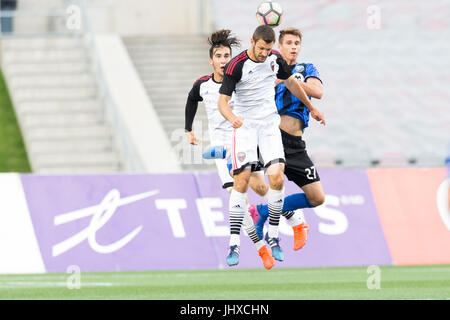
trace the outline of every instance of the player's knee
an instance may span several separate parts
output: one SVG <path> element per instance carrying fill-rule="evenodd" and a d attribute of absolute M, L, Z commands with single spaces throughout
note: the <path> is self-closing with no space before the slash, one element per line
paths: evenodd
<path fill-rule="evenodd" d="M 234 183 L 234 187 L 233 188 L 237 191 L 243 193 L 247 192 L 248 188 L 248 181 L 244 179 L 235 179 Z"/>
<path fill-rule="evenodd" d="M 259 196 L 263 197 L 267 194 L 268 190 L 268 186 L 264 183 L 259 183 L 261 184 L 256 185 L 254 189 L 254 190 Z"/>
<path fill-rule="evenodd" d="M 325 201 L 325 195 L 322 193 L 318 193 L 320 194 L 316 194 L 310 197 L 308 197 L 308 199 L 313 207 L 316 207 L 322 205 Z"/>
<path fill-rule="evenodd" d="M 235 190 L 241 193 L 243 193 L 247 192 L 248 186 L 245 182 L 241 182 L 237 183 L 235 181 L 234 188 Z"/>
<path fill-rule="evenodd" d="M 278 175 L 274 175 L 269 178 L 270 186 L 271 188 L 276 190 L 280 190 L 283 188 L 284 182 L 284 178 L 283 174 L 276 174 Z"/>

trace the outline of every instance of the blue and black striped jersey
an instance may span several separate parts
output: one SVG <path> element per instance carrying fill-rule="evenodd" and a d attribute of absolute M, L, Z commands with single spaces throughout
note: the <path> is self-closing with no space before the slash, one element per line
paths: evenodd
<path fill-rule="evenodd" d="M 288 91 L 284 83 L 276 86 L 275 90 L 276 94 L 275 98 L 278 112 L 281 115 L 287 115 L 296 118 L 300 119 L 303 123 L 303 130 L 308 127 L 309 117 L 309 109 L 296 97 L 289 91 Z M 308 78 L 313 77 L 318 79 L 322 82 L 320 78 L 319 73 L 315 66 L 310 63 L 297 63 L 297 64 L 290 66 L 292 74 L 294 75 L 297 80 L 306 81 Z"/>

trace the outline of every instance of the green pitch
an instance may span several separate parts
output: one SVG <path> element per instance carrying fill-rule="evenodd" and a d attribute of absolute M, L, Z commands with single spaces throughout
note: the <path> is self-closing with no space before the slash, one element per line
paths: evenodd
<path fill-rule="evenodd" d="M 0 299 L 174 299 L 178 300 L 213 299 L 266 299 L 270 300 L 281 299 L 450 299 L 450 265 L 412 266 L 407 267 L 387 266 L 380 267 L 379 280 L 379 289 L 368 289 L 368 278 L 369 286 L 376 287 L 376 282 L 367 271 L 366 267 L 274 269 L 270 270 L 258 269 L 236 269 L 192 271 L 109 272 L 105 273 L 81 273 L 79 278 L 80 288 L 68 289 L 68 282 L 75 286 L 78 282 L 68 274 L 18 275 L 0 275 Z"/>

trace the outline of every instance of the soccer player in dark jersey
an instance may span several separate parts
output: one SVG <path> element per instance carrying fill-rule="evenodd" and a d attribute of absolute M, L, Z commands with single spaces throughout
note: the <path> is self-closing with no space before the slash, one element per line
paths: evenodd
<path fill-rule="evenodd" d="M 283 213 L 294 230 L 294 250 L 298 250 L 306 244 L 307 234 L 309 229 L 301 214 L 297 209 L 320 206 L 325 200 L 325 196 L 319 175 L 313 163 L 307 154 L 305 142 L 302 138 L 303 133 L 309 122 L 310 110 L 294 95 L 288 90 L 282 80 L 277 82 L 275 99 L 278 111 L 281 117 L 280 127 L 286 162 L 285 174 L 289 180 L 298 185 L 304 192 L 286 197 Z M 303 34 L 297 29 L 293 28 L 289 28 L 280 31 L 278 49 L 289 66 L 290 71 L 298 81 L 309 97 L 321 99 L 323 92 L 322 82 L 315 66 L 309 63 L 297 63 Z M 252 215 L 256 223 L 256 229 L 259 235 L 262 236 L 263 225 L 269 215 L 267 205 L 259 205 L 252 209 Z"/>

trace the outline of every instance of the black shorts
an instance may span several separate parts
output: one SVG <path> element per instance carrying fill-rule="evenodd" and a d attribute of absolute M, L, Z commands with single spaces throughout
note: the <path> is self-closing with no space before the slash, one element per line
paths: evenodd
<path fill-rule="evenodd" d="M 307 154 L 305 141 L 303 140 L 301 136 L 293 136 L 280 129 L 281 133 L 285 156 L 286 161 L 285 172 L 286 177 L 300 187 L 320 180 L 319 175 L 313 163 Z"/>

